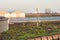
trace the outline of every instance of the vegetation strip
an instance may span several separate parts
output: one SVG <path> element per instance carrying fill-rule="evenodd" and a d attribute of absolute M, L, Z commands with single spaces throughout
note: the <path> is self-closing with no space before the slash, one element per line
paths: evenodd
<path fill-rule="evenodd" d="M 41 23 L 40 22 L 38 27 L 35 25 L 35 23 L 32 24 L 30 23 L 30 24 L 29 23 L 25 23 L 25 25 L 22 24 L 22 23 L 18 23 L 18 24 L 11 24 L 11 25 L 9 25 L 10 26 L 10 29 L 7 32 L 1 33 L 0 38 L 1 40 L 26 40 L 30 38 L 36 38 L 36 37 L 49 36 L 49 35 L 59 34 L 60 33 L 60 23 L 42 22 Z M 33 24 L 34 24 L 34 25 Z"/>

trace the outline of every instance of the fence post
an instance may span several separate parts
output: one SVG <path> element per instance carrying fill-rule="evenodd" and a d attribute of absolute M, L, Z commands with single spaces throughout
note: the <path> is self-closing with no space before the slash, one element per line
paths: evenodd
<path fill-rule="evenodd" d="M 60 40 L 59 35 L 58 33 L 58 40 Z"/>
<path fill-rule="evenodd" d="M 52 37 L 51 35 L 52 39 L 53 40 L 53 36 Z"/>

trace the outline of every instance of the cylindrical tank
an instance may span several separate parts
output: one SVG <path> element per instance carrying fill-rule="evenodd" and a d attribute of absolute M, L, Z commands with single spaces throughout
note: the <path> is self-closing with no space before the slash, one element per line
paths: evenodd
<path fill-rule="evenodd" d="M 8 22 L 8 18 L 4 17 L 0 17 L 0 33 L 7 31 L 9 29 Z"/>

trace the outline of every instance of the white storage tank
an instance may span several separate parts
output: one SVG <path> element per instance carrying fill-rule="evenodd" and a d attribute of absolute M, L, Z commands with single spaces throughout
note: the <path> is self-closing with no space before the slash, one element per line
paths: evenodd
<path fill-rule="evenodd" d="M 7 31 L 9 29 L 8 22 L 8 18 L 4 17 L 0 17 L 0 33 Z"/>

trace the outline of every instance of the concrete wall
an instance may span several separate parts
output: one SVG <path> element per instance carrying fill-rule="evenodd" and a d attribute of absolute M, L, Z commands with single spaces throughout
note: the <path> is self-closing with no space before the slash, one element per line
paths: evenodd
<path fill-rule="evenodd" d="M 7 31 L 9 29 L 8 22 L 7 20 L 3 21 L 0 21 L 0 33 L 3 32 Z"/>

